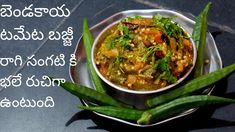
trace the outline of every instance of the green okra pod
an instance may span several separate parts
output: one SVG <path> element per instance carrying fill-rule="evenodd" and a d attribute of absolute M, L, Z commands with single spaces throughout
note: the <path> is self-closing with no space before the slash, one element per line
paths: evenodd
<path fill-rule="evenodd" d="M 139 125 L 140 124 L 149 124 L 155 121 L 159 120 L 164 119 L 171 116 L 192 108 L 195 108 L 213 104 L 222 104 L 231 103 L 235 103 L 235 99 L 232 99 L 214 96 L 204 95 L 197 95 L 195 96 L 189 96 L 176 99 L 170 102 L 156 107 L 152 109 L 146 111 L 142 114 L 141 118 L 137 121 Z"/>
<path fill-rule="evenodd" d="M 232 64 L 232 65 L 225 67 L 216 71 L 210 73 L 206 75 L 201 76 L 195 79 L 191 80 L 187 83 L 184 85 L 174 89 L 166 93 L 159 95 L 158 95 L 155 97 L 149 98 L 146 102 L 146 106 L 148 107 L 152 107 L 160 104 L 165 103 L 176 98 L 181 96 L 190 94 L 198 90 L 205 88 L 210 85 L 222 79 L 235 71 L 235 64 Z"/>
<path fill-rule="evenodd" d="M 92 64 L 91 57 L 91 51 L 93 43 L 93 40 L 92 35 L 89 29 L 87 19 L 84 19 L 83 22 L 83 43 L 85 50 L 87 62 L 88 71 L 90 76 L 97 91 L 102 92 L 100 93 L 105 93 L 106 91 L 105 85 L 104 85 L 102 81 L 98 76 L 96 73 L 96 72 Z"/>
<path fill-rule="evenodd" d="M 192 36 L 193 40 L 196 42 L 198 50 L 197 51 L 197 60 L 194 69 L 194 77 L 198 77 L 202 75 L 203 75 L 204 59 L 204 54 L 206 45 L 207 27 L 207 20 L 208 12 L 211 7 L 212 3 L 210 1 L 205 8 L 200 14 L 197 18 L 196 21 L 193 31 Z"/>
<path fill-rule="evenodd" d="M 89 101 L 100 105 L 109 105 L 119 107 L 131 107 L 131 106 L 124 104 L 114 99 L 110 96 L 106 94 L 102 93 L 99 92 L 93 89 L 89 88 L 85 86 L 80 85 L 70 82 L 66 81 L 65 83 L 62 83 L 59 85 L 69 92 L 74 95 L 78 97 Z"/>
<path fill-rule="evenodd" d="M 111 106 L 92 106 L 94 107 L 78 106 L 81 108 L 86 110 L 93 111 L 109 116 L 118 118 L 132 121 L 137 121 L 141 116 L 143 112 L 144 111 L 134 109 L 124 108 L 117 107 Z"/>

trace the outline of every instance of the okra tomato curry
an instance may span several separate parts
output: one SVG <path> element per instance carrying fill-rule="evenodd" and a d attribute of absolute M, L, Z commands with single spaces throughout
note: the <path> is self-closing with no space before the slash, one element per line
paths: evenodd
<path fill-rule="evenodd" d="M 189 69 L 193 66 L 193 47 L 189 35 L 176 23 L 172 21 L 172 18 L 162 16 L 159 13 L 151 18 L 144 18 L 140 16 L 130 17 L 123 19 L 114 26 L 96 48 L 94 55 L 95 63 L 100 73 L 108 80 L 117 85 L 127 89 L 145 91 L 159 89 L 174 83 L 184 75 L 186 74 Z"/>

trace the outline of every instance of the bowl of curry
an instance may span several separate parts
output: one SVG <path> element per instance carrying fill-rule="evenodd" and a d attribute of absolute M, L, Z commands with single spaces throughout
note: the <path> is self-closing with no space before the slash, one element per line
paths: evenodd
<path fill-rule="evenodd" d="M 106 27 L 97 37 L 94 42 L 92 49 L 92 63 L 99 77 L 110 86 L 118 90 L 130 93 L 141 94 L 148 94 L 155 93 L 172 88 L 173 87 L 181 82 L 191 73 L 196 61 L 196 47 L 189 33 L 182 27 L 178 23 L 174 22 L 174 18 L 168 17 L 157 14 L 149 18 L 138 16 L 127 17 L 119 21 L 113 23 Z"/>

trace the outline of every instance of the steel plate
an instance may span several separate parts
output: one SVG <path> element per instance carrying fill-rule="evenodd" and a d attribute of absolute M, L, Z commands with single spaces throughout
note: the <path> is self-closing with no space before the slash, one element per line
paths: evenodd
<path fill-rule="evenodd" d="M 183 28 L 191 34 L 195 23 L 194 21 L 181 14 L 174 11 L 161 9 L 150 9 L 148 10 L 133 10 L 123 11 L 115 14 L 97 24 L 91 28 L 90 29 L 94 38 L 96 38 L 99 33 L 107 26 L 112 23 L 118 21 L 123 18 L 128 16 L 132 16 L 139 15 L 146 17 L 150 17 L 153 15 L 158 13 L 164 16 L 166 16 L 175 17 L 174 21 L 178 22 Z M 73 82 L 94 88 L 92 82 L 89 77 L 86 65 L 86 59 L 83 46 L 82 37 L 78 40 L 78 42 L 76 47 L 75 52 L 74 52 L 78 61 L 78 65 L 74 67 L 70 67 L 70 75 Z M 204 71 L 205 74 L 222 68 L 222 62 L 214 40 L 211 34 L 209 32 L 207 35 L 207 42 L 205 54 L 206 58 L 210 60 L 210 63 L 205 66 Z M 143 108 L 143 103 L 149 95 L 135 95 L 135 96 L 125 93 L 118 91 L 112 91 L 111 93 L 114 97 L 119 99 L 121 100 L 125 100 L 125 102 L 135 105 L 136 107 Z M 123 123 L 134 126 L 141 127 L 146 127 L 158 125 L 180 117 L 188 115 L 192 113 L 197 110 L 196 107 L 195 109 L 191 109 L 179 114 L 158 122 L 154 122 L 153 124 L 145 125 L 140 125 L 136 123 L 108 116 L 94 112 L 95 113 L 100 116 Z M 209 94 L 213 91 L 213 86 L 212 88 L 208 88 L 206 92 Z M 81 101 L 85 104 L 83 105 L 89 105 L 89 102 L 83 100 Z"/>

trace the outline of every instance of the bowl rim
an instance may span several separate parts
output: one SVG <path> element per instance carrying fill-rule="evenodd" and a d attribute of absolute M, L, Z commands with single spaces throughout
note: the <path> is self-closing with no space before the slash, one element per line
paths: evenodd
<path fill-rule="evenodd" d="M 188 70 L 181 78 L 176 81 L 178 82 L 168 85 L 168 86 L 153 90 L 145 90 L 147 91 L 141 90 L 133 90 L 125 88 L 126 87 L 119 86 L 113 83 L 104 77 L 100 72 L 95 63 L 95 59 L 94 58 L 95 54 L 95 50 L 101 36 L 106 32 L 112 27 L 121 21 L 122 20 L 118 20 L 113 22 L 107 26 L 98 34 L 93 43 L 91 53 L 91 57 L 92 64 L 96 72 L 101 79 L 111 87 L 116 89 L 117 90 L 128 93 L 135 94 L 155 94 L 164 91 L 168 90 L 175 87 L 175 86 L 179 84 L 188 77 L 190 73 L 192 73 L 193 70 L 196 63 L 197 55 L 197 50 L 195 42 L 192 38 L 192 35 L 183 27 L 179 24 L 179 25 L 187 34 L 190 38 L 191 44 L 192 42 L 193 52 L 193 61 L 192 65 Z M 139 15 L 145 18 L 150 18 L 143 15 Z M 161 11 L 164 12 L 164 10 Z M 166 12 L 168 11 L 167 9 Z"/>

